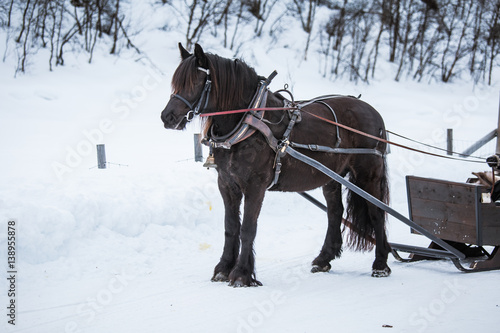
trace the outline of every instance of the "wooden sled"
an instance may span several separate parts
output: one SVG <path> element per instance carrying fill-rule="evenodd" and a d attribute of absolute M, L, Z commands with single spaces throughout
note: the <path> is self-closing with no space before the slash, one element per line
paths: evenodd
<path fill-rule="evenodd" d="M 458 269 L 465 272 L 474 272 L 500 269 L 500 207 L 483 199 L 488 191 L 486 187 L 481 185 L 454 182 L 411 176 L 406 176 L 410 220 L 415 223 L 465 255 L 462 259 L 449 257 Z M 413 261 L 429 259 L 441 259 L 440 255 L 432 255 L 441 253 L 444 249 L 432 241 L 427 251 L 420 248 L 396 244 L 392 244 L 394 257 L 402 261 Z M 397 251 L 411 252 L 410 259 L 401 258 Z M 483 246 L 490 246 L 494 248 L 488 252 Z M 412 227 L 412 233 L 417 233 Z"/>

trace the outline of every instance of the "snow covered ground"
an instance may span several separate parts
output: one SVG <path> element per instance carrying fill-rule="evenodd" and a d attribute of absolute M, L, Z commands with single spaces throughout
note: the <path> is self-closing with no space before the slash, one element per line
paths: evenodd
<path fill-rule="evenodd" d="M 3 328 L 16 332 L 383 332 L 497 331 L 500 323 L 500 271 L 471 274 L 459 273 L 450 262 L 400 263 L 389 257 L 392 274 L 387 280 L 370 278 L 373 253 L 357 253 L 347 250 L 328 273 L 310 274 L 310 263 L 320 250 L 326 230 L 325 214 L 295 194 L 268 193 L 259 222 L 256 247 L 257 277 L 265 286 L 257 288 L 230 288 L 225 284 L 209 282 L 223 247 L 223 206 L 217 190 L 215 171 L 205 169 L 193 160 L 193 133 L 200 131 L 196 123 L 183 132 L 165 131 L 159 116 L 170 95 L 170 78 L 178 63 L 177 42 L 182 35 L 146 30 L 141 44 L 160 71 L 130 57 L 96 56 L 92 66 L 83 59 L 68 59 L 68 65 L 49 73 L 43 64 L 14 80 L 12 62 L 1 63 L 0 100 L 0 259 L 2 267 L 0 288 Z M 288 82 L 298 100 L 328 93 L 359 94 L 383 115 L 388 129 L 444 148 L 446 128 L 453 128 L 456 137 L 473 142 L 497 126 L 498 86 L 475 86 L 463 81 L 454 84 L 393 82 L 390 73 L 364 86 L 324 79 L 319 73 L 320 60 L 312 54 L 308 62 L 300 62 L 291 48 L 242 50 L 243 56 L 263 76 L 276 69 L 279 74 L 270 87 L 275 91 Z M 392 147 L 389 157 L 392 208 L 407 214 L 405 175 L 409 174 L 464 182 L 473 171 L 483 171 L 484 166 L 427 157 Z M 12 218 L 17 222 L 17 247 L 16 326 L 8 325 L 7 222 Z M 389 239 L 393 242 L 427 245 L 425 238 L 410 234 L 408 227 L 389 217 Z M 96 168 L 96 143 L 105 143 L 109 169 L 100 170 Z M 212 41 L 204 49 L 226 56 L 232 55 Z M 148 39 L 162 42 L 147 44 Z M 320 191 L 312 194 L 321 199 Z"/>

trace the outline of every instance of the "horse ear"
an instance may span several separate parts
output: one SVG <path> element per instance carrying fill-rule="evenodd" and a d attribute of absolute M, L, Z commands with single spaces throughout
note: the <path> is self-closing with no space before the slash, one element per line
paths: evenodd
<path fill-rule="evenodd" d="M 202 48 L 199 44 L 195 44 L 195 48 L 194 53 L 197 60 L 198 66 L 205 68 L 208 68 L 208 61 L 207 57 Z"/>
<path fill-rule="evenodd" d="M 193 54 L 191 54 L 184 48 L 180 42 L 178 43 L 180 44 L 178 44 L 181 55 L 181 59 L 184 60 L 192 55 Z"/>

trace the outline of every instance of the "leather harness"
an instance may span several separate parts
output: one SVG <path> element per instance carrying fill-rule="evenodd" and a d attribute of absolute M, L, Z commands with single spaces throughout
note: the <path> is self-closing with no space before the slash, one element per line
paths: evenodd
<path fill-rule="evenodd" d="M 291 101 L 284 99 L 284 110 L 289 110 L 290 121 L 281 140 L 276 139 L 270 127 L 265 123 L 264 116 L 265 110 L 256 111 L 252 110 L 248 111 L 236 127 L 228 134 L 221 136 L 215 136 L 212 125 L 209 137 L 204 139 L 203 143 L 214 148 L 220 148 L 229 149 L 234 145 L 245 140 L 258 131 L 263 135 L 271 149 L 276 152 L 275 162 L 274 163 L 275 175 L 268 189 L 272 187 L 278 183 L 282 165 L 281 158 L 285 156 L 288 147 L 303 149 L 307 149 L 311 151 L 318 152 L 341 154 L 372 154 L 382 157 L 385 155 L 375 148 L 339 148 L 341 140 L 338 125 L 336 129 L 337 142 L 335 148 L 313 144 L 303 144 L 292 142 L 289 139 L 294 126 L 302 120 L 301 111 L 302 107 L 315 103 L 319 103 L 327 107 L 331 112 L 335 121 L 337 121 L 337 117 L 334 110 L 323 100 L 338 97 L 344 97 L 341 95 L 330 95 L 318 97 L 312 100 L 299 103 L 295 103 L 292 94 L 286 88 L 277 92 L 287 92 L 291 97 Z M 257 90 L 248 109 L 265 109 L 268 92 L 268 86 L 277 73 L 275 71 L 267 78 L 262 78 L 259 83 Z M 200 97 L 198 104 L 199 106 L 203 98 Z M 203 112 L 196 110 L 195 114 Z M 186 117 L 189 121 L 193 118 Z M 208 101 L 208 94 L 206 98 Z"/>

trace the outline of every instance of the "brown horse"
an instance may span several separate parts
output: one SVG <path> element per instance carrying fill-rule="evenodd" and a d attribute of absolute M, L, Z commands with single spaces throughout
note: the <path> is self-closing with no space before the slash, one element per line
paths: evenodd
<path fill-rule="evenodd" d="M 179 45 L 182 61 L 173 75 L 172 86 L 174 92 L 161 115 L 165 128 L 181 130 L 197 115 L 211 114 L 206 120 L 207 140 L 212 146 L 218 174 L 218 185 L 225 207 L 225 242 L 222 255 L 214 270 L 212 281 L 227 281 L 234 286 L 252 286 L 261 285 L 255 276 L 253 243 L 256 235 L 257 222 L 266 190 L 301 192 L 321 187 L 327 203 L 328 227 L 326 237 L 320 253 L 312 262 L 312 272 L 325 272 L 331 269 L 330 261 L 341 256 L 342 242 L 341 227 L 343 212 L 341 185 L 316 169 L 286 154 L 284 147 L 289 145 L 344 177 L 348 176 L 350 181 L 383 202 L 388 202 L 388 186 L 385 156 L 386 144 L 323 121 L 319 117 L 331 120 L 377 137 L 385 138 L 385 127 L 382 118 L 374 108 L 355 97 L 334 95 L 321 97 L 308 101 L 296 103 L 285 98 L 283 93 L 273 93 L 267 90 L 268 80 L 257 75 L 255 70 L 240 60 L 231 60 L 207 53 L 196 43 L 193 55 Z M 367 239 L 375 237 L 375 260 L 372 267 L 372 277 L 388 276 L 391 272 L 386 261 L 390 250 L 385 230 L 385 212 L 350 191 L 347 197 L 347 220 L 351 221 L 354 232 L 349 233 L 348 244 L 357 250 L 371 250 L 374 246 Z M 263 107 L 271 108 L 290 107 L 286 110 L 256 111 L 218 115 L 221 111 Z M 243 199 L 244 205 L 243 217 L 240 221 L 240 207 Z"/>

